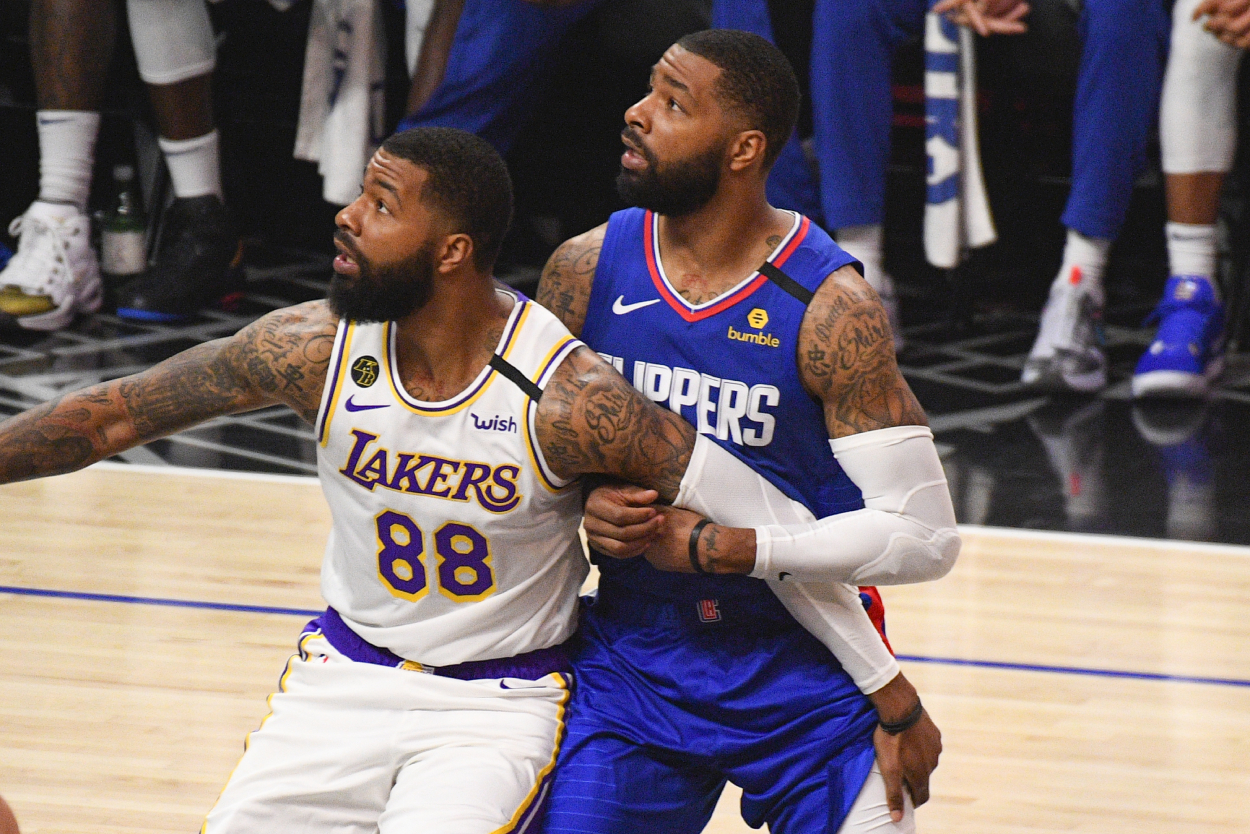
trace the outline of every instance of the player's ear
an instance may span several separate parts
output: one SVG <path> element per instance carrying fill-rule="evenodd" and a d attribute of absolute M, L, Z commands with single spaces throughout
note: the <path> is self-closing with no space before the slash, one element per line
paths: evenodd
<path fill-rule="evenodd" d="M 762 162 L 767 146 L 767 140 L 763 132 L 753 129 L 740 132 L 735 136 L 730 145 L 730 153 L 729 166 L 732 171 L 741 171 L 758 162 Z"/>
<path fill-rule="evenodd" d="M 445 237 L 437 261 L 437 271 L 444 274 L 452 272 L 469 263 L 473 255 L 474 248 L 472 238 L 466 233 L 457 233 Z"/>

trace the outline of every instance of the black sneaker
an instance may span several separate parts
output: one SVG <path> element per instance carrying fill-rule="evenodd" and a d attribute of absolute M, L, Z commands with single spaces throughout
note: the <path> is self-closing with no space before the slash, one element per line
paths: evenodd
<path fill-rule="evenodd" d="M 222 203 L 214 194 L 199 197 L 175 199 L 167 210 L 154 265 L 148 272 L 123 286 L 117 295 L 117 315 L 123 319 L 163 322 L 181 321 L 192 316 L 205 307 L 235 300 L 242 295 L 243 280 L 241 240 Z"/>

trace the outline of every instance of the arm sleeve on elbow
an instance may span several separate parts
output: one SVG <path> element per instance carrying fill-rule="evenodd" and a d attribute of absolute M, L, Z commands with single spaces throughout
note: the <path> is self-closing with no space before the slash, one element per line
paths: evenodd
<path fill-rule="evenodd" d="M 829 441 L 836 459 L 863 496 L 865 509 L 834 515 L 809 524 L 771 524 L 756 527 L 757 553 L 753 577 L 775 579 L 785 573 L 798 580 L 835 580 L 860 585 L 890 585 L 930 581 L 945 575 L 954 565 L 960 546 L 953 507 L 941 463 L 928 427 L 901 425 Z"/>
<path fill-rule="evenodd" d="M 856 589 L 844 584 L 824 582 L 819 583 L 787 581 L 768 581 L 769 586 L 794 618 L 835 656 L 862 693 L 869 695 L 883 687 L 900 673 L 898 663 L 883 642 L 864 609 Z"/>
<path fill-rule="evenodd" d="M 855 588 L 836 582 L 799 582 L 788 580 L 768 582 L 773 592 L 797 621 L 831 651 L 864 694 L 872 694 L 900 673 L 897 663 L 880 638 L 863 607 Z M 674 504 L 700 513 L 720 524 L 739 526 L 763 524 L 799 525 L 815 521 L 815 517 L 801 504 L 792 500 L 756 472 L 714 442 L 701 435 L 696 440 L 691 460 Z"/>

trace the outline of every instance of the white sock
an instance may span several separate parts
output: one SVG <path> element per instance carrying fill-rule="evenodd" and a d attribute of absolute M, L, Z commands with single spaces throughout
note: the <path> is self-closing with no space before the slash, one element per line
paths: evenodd
<path fill-rule="evenodd" d="M 224 200 L 220 171 L 219 146 L 219 135 L 216 129 L 205 135 L 185 140 L 170 140 L 159 136 L 158 142 L 165 158 L 175 196 L 179 198 L 189 198 L 213 194 Z"/>
<path fill-rule="evenodd" d="M 1062 264 L 1055 282 L 1066 281 L 1073 284 L 1086 282 L 1097 297 L 1101 299 L 1102 278 L 1112 241 L 1108 239 L 1089 237 L 1070 229 L 1068 229 Z"/>
<path fill-rule="evenodd" d="M 1216 225 L 1192 224 L 1169 222 L 1165 226 L 1168 254 L 1171 274 L 1202 277 L 1215 285 L 1213 279 L 1215 272 L 1217 253 Z"/>
<path fill-rule="evenodd" d="M 39 201 L 51 203 L 63 203 L 77 206 L 80 212 L 85 212 L 90 188 L 95 146 L 100 122 L 100 114 L 96 112 L 65 110 L 40 110 L 36 112 L 40 155 L 40 184 Z"/>
<path fill-rule="evenodd" d="M 836 231 L 836 241 L 841 248 L 864 265 L 865 280 L 875 290 L 879 292 L 881 288 L 883 272 L 882 268 L 883 256 L 883 226 L 878 224 L 843 227 Z"/>

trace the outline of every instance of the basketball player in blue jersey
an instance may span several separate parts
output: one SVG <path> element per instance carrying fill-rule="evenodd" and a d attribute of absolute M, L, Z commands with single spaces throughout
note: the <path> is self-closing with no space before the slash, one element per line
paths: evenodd
<path fill-rule="evenodd" d="M 560 741 L 568 693 L 565 642 L 576 626 L 577 594 L 588 570 L 580 543 L 581 474 L 600 473 L 649 485 L 665 500 L 700 492 L 699 469 L 682 479 L 697 443 L 694 430 L 677 416 L 651 403 L 570 334 L 549 312 L 491 280 L 492 266 L 511 214 L 511 188 L 504 162 L 486 142 L 463 131 L 427 127 L 391 136 L 369 162 L 360 197 L 337 215 L 335 274 L 328 299 L 273 312 L 231 337 L 196 346 L 139 374 L 78 391 L 0 423 L 0 483 L 67 472 L 220 415 L 284 403 L 316 428 L 319 473 L 333 520 L 321 575 L 328 609 L 305 629 L 265 719 L 204 825 L 204 832 L 430 832 L 474 834 L 534 831 Z M 740 465 L 737 479 L 756 477 Z"/>
<path fill-rule="evenodd" d="M 601 486 L 588 498 L 586 528 L 601 575 L 597 597 L 583 615 L 568 739 L 561 752 L 546 832 L 700 832 L 727 779 L 743 788 L 742 813 L 748 824 L 778 833 L 914 831 L 911 800 L 925 802 L 941 737 L 875 632 L 828 631 L 806 605 L 826 588 L 935 579 L 951 566 L 959 547 L 949 493 L 923 412 L 897 369 L 886 313 L 851 258 L 806 217 L 769 206 L 764 189 L 770 167 L 793 128 L 800 98 L 794 72 L 775 46 L 749 33 L 715 29 L 684 37 L 653 67 L 650 92 L 626 112 L 619 189 L 635 207 L 559 247 L 544 271 L 537 298 L 648 396 L 686 418 L 710 444 L 749 464 L 819 523 L 784 524 L 729 472 L 705 460 L 702 495 L 685 494 L 688 506 L 736 497 L 735 529 L 711 525 L 693 513 L 652 508 L 657 492 L 626 486 Z"/>

